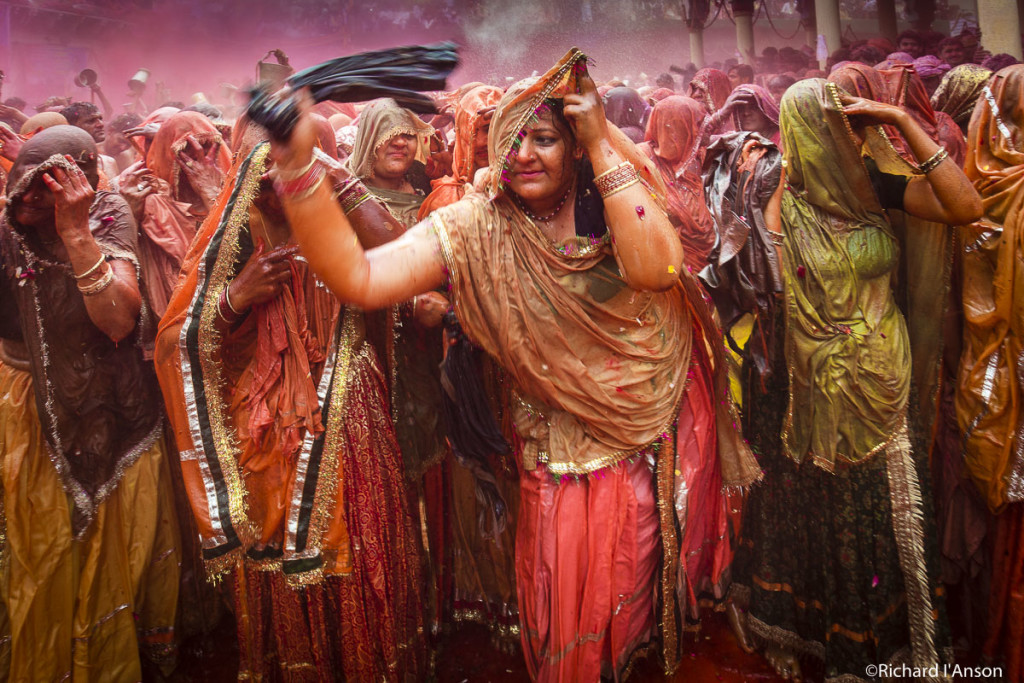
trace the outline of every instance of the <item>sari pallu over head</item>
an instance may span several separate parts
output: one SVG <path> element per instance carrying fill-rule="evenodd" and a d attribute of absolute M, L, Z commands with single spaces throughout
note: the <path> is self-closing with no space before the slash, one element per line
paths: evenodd
<path fill-rule="evenodd" d="M 689 97 L 673 96 L 660 101 L 653 109 L 647 126 L 644 144 L 639 147 L 649 156 L 659 172 L 664 183 L 669 216 L 676 227 L 685 250 L 685 264 L 694 272 L 700 271 L 706 264 L 717 239 L 713 220 L 706 204 L 700 169 L 703 163 L 703 150 L 701 144 L 708 117 L 704 108 L 699 102 Z"/>
<path fill-rule="evenodd" d="M 716 331 L 692 277 L 682 274 L 682 286 L 661 294 L 629 290 L 616 266 L 607 232 L 578 237 L 575 244 L 552 245 L 506 193 L 507 164 L 544 100 L 559 99 L 575 89 L 576 75 L 586 57 L 574 49 L 544 76 L 515 84 L 503 97 L 492 120 L 489 137 L 491 165 L 486 182 L 487 195 L 474 194 L 432 215 L 450 274 L 455 309 L 467 335 L 505 368 L 524 399 L 513 409 L 517 426 L 524 441 L 524 465 L 528 470 L 545 461 L 551 474 L 584 474 L 616 463 L 661 438 L 677 413 L 690 355 L 691 326 L 696 319 L 708 336 Z M 736 434 L 731 417 L 722 416 L 729 433 L 720 435 L 725 484 L 745 486 L 759 477 L 759 470 Z M 636 167 L 655 193 L 664 196 L 662 177 L 628 139 L 612 126 L 610 130 L 614 147 Z"/>
<path fill-rule="evenodd" d="M 898 432 L 905 416 L 910 386 L 910 354 L 905 323 L 895 304 L 890 279 L 898 263 L 899 249 L 874 190 L 857 141 L 842 109 L 837 85 L 818 79 L 807 79 L 789 88 L 781 103 L 781 136 L 787 171 L 787 189 L 783 196 L 782 221 L 786 237 L 784 267 L 787 312 L 786 346 L 790 372 L 790 406 L 782 437 L 788 456 L 800 463 L 809 456 L 815 464 L 832 472 L 837 460 L 856 463 L 882 450 Z M 866 129 L 867 137 L 878 136 L 877 130 Z M 880 166 L 890 164 L 875 157 Z"/>
<path fill-rule="evenodd" d="M 987 85 L 971 119 L 965 172 L 982 198 L 985 215 L 981 221 L 963 230 L 963 300 L 965 324 L 964 349 L 960 365 L 956 403 L 958 423 L 963 432 L 967 469 L 992 510 L 999 511 L 1008 503 L 1024 501 L 1024 434 L 1021 423 L 1022 385 L 1024 374 L 1024 150 L 1024 65 L 1015 65 L 999 71 Z"/>
<path fill-rule="evenodd" d="M 931 97 L 931 104 L 936 111 L 949 115 L 965 134 L 977 103 L 981 97 L 983 89 L 993 75 L 990 70 L 976 64 L 962 64 L 948 71 L 943 77 L 938 87 Z"/>
<path fill-rule="evenodd" d="M 401 107 L 393 100 L 385 98 L 371 102 L 360 114 L 353 152 L 344 163 L 346 170 L 362 179 L 372 178 L 374 165 L 378 151 L 398 135 L 413 135 L 416 139 L 417 148 L 414 164 L 425 162 L 429 149 L 429 139 L 435 130 L 410 111 Z M 406 227 L 411 227 L 416 221 L 418 211 L 423 199 L 423 195 L 370 187 L 371 193 L 383 201 L 394 216 Z"/>
<path fill-rule="evenodd" d="M 15 217 L 20 199 L 38 180 L 40 175 L 57 167 L 69 171 L 73 166 L 64 155 L 79 159 L 97 151 L 88 133 L 67 125 L 46 130 L 26 143 L 13 166 L 0 232 L 5 337 L 23 342 L 27 349 L 37 414 L 51 462 L 71 502 L 71 530 L 79 540 L 87 531 L 102 502 L 115 492 L 123 475 L 162 436 L 163 422 L 150 364 L 143 359 L 142 346 L 152 333 L 147 308 L 144 302 L 134 329 L 128 337 L 115 343 L 91 321 L 76 283 L 71 263 L 57 261 L 35 236 L 33 228 L 19 224 Z M 89 228 L 105 261 L 129 261 L 138 271 L 136 226 L 129 207 L 117 193 L 98 192 L 88 214 Z"/>
<path fill-rule="evenodd" d="M 278 560 L 290 584 L 318 582 L 324 575 L 345 572 L 350 560 L 346 523 L 331 512 L 341 504 L 340 467 L 337 458 L 341 414 L 355 331 L 347 319 L 321 341 L 327 357 L 318 356 L 304 318 L 306 306 L 292 291 L 252 311 L 240 330 L 254 324 L 258 328 L 251 362 L 225 354 L 225 340 L 217 329 L 218 306 L 223 293 L 251 253 L 250 212 L 259 193 L 260 178 L 268 164 L 269 145 L 263 142 L 241 156 L 226 178 L 225 186 L 183 261 L 182 276 L 159 326 L 155 364 L 181 459 L 182 475 L 203 546 L 203 558 L 211 576 L 231 570 L 245 553 L 252 559 Z M 265 531 L 251 512 L 242 462 L 253 440 L 275 444 L 294 462 L 294 480 L 280 484 L 288 489 L 282 548 L 266 544 Z M 239 397 L 231 394 L 242 379 L 250 389 L 240 400 L 248 406 L 248 421 L 236 425 Z M 317 383 L 311 366 L 323 369 Z"/>
<path fill-rule="evenodd" d="M 474 156 L 474 143 L 477 130 L 484 122 L 481 112 L 497 105 L 503 93 L 501 89 L 493 86 L 479 85 L 468 90 L 459 100 L 455 108 L 455 140 L 453 148 L 453 174 L 439 179 L 432 182 L 432 191 L 424 201 L 419 210 L 418 218 L 422 220 L 435 209 L 458 201 L 465 193 L 465 186 L 473 182 Z"/>
<path fill-rule="evenodd" d="M 703 104 L 708 114 L 713 114 L 720 110 L 725 103 L 732 89 L 728 75 L 720 70 L 712 68 L 705 68 L 698 71 L 690 82 L 688 88 L 688 96 Z"/>

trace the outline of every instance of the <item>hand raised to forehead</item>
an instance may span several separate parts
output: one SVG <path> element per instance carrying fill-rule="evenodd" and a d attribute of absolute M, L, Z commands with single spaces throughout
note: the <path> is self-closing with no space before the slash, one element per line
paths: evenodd
<path fill-rule="evenodd" d="M 565 95 L 564 100 L 564 115 L 569 122 L 580 145 L 589 151 L 596 145 L 607 138 L 608 131 L 603 104 L 595 83 L 584 68 L 577 79 L 578 92 Z"/>

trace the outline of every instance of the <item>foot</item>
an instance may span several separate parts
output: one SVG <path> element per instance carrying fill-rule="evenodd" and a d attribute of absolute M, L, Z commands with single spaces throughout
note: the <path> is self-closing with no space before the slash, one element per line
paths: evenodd
<path fill-rule="evenodd" d="M 753 641 L 749 630 L 746 610 L 742 608 L 733 600 L 729 600 L 726 609 L 726 613 L 729 625 L 741 649 L 749 654 L 755 652 Z"/>
<path fill-rule="evenodd" d="M 765 657 L 779 676 L 787 680 L 798 682 L 802 680 L 802 675 L 798 659 L 792 651 L 776 645 L 770 645 L 765 652 Z"/>

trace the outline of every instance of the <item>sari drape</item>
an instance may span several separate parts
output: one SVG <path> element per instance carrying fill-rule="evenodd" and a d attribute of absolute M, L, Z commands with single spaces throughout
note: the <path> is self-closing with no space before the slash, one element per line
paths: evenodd
<path fill-rule="evenodd" d="M 654 163 L 666 188 L 666 199 L 669 216 L 677 230 L 684 247 L 685 263 L 692 272 L 699 272 L 708 262 L 708 258 L 717 240 L 715 226 L 705 198 L 701 169 L 704 159 L 702 141 L 707 115 L 700 103 L 689 97 L 671 96 L 657 103 L 653 109 L 646 130 L 644 144 L 639 147 Z"/>
<path fill-rule="evenodd" d="M 665 293 L 629 290 L 616 266 L 608 237 L 578 237 L 560 245 L 551 244 L 506 193 L 503 170 L 522 131 L 544 101 L 571 92 L 584 55 L 575 49 L 543 76 L 518 83 L 503 96 L 490 127 L 489 195 L 473 194 L 431 215 L 449 275 L 455 309 L 467 335 L 503 366 L 517 392 L 512 416 L 521 439 L 523 473 L 517 540 L 517 577 L 524 646 L 531 675 L 539 680 L 593 680 L 603 672 L 621 676 L 637 647 L 649 639 L 654 623 L 652 593 L 659 549 L 655 540 L 660 521 L 665 568 L 661 587 L 663 653 L 669 670 L 678 663 L 675 594 L 679 546 L 673 504 L 676 423 L 687 382 L 708 380 L 688 376 L 693 326 L 710 335 L 716 332 L 692 279 Z M 723 379 L 724 363 L 716 353 L 712 393 L 717 411 L 704 419 L 715 425 L 718 460 L 724 486 L 747 486 L 759 478 L 759 470 L 734 429 Z M 659 194 L 664 187 L 654 168 L 617 129 L 612 129 L 613 144 Z M 658 462 L 654 478 L 650 462 Z"/>
<path fill-rule="evenodd" d="M 202 543 L 209 575 L 231 574 L 241 656 L 240 673 L 254 678 L 284 675 L 319 681 L 343 676 L 356 680 L 402 680 L 423 666 L 419 557 L 381 370 L 374 350 L 366 341 L 361 312 L 340 308 L 335 298 L 322 288 L 300 260 L 292 263 L 292 277 L 277 298 L 253 308 L 239 325 L 222 335 L 217 325 L 217 307 L 223 292 L 252 252 L 263 225 L 256 202 L 270 147 L 264 142 L 237 162 L 217 203 L 186 256 L 181 279 L 158 333 L 156 363 L 181 459 L 182 474 Z"/>

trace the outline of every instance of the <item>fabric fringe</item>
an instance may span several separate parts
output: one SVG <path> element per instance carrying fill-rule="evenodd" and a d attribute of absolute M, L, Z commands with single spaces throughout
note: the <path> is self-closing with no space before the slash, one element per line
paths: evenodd
<path fill-rule="evenodd" d="M 938 663 L 935 641 L 935 627 L 925 559 L 922 500 L 918 479 L 912 457 L 907 424 L 905 420 L 887 454 L 887 473 L 889 482 L 893 529 L 904 579 L 907 602 L 910 637 L 914 667 L 927 668 Z"/>

